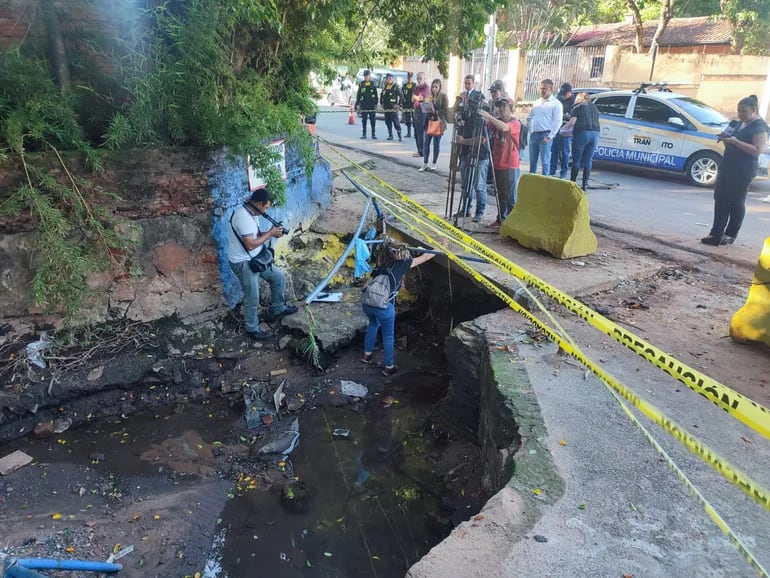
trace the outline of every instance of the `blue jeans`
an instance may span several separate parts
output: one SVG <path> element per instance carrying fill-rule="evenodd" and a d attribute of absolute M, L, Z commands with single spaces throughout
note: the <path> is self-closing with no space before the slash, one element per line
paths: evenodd
<path fill-rule="evenodd" d="M 561 168 L 559 172 L 560 179 L 567 179 L 569 172 L 569 167 L 571 151 L 572 137 L 564 137 L 557 133 L 553 141 L 550 168 L 550 175 L 556 175 L 557 168 L 560 164 Z"/>
<path fill-rule="evenodd" d="M 501 223 L 506 218 L 515 205 L 517 198 L 517 187 L 520 174 L 520 169 L 501 169 L 495 170 L 495 178 L 498 189 L 498 201 L 500 204 L 500 214 L 499 218 Z"/>
<path fill-rule="evenodd" d="M 529 152 L 530 158 L 530 173 L 535 174 L 537 170 L 538 157 L 541 157 L 542 167 L 542 174 L 546 176 L 550 176 L 551 160 L 551 152 L 553 141 L 549 140 L 546 144 L 541 141 L 549 134 L 546 130 L 541 132 L 533 132 L 530 136 Z"/>
<path fill-rule="evenodd" d="M 590 173 L 592 166 L 592 160 L 595 150 L 598 145 L 600 135 L 599 131 L 583 130 L 575 133 L 573 137 L 572 149 L 573 165 L 573 173 L 577 174 L 576 170 L 582 168 Z"/>
<path fill-rule="evenodd" d="M 395 308 L 393 303 L 389 303 L 388 307 L 383 309 L 372 307 L 368 305 L 362 305 L 363 311 L 366 315 L 368 319 L 368 324 L 365 336 L 364 345 L 364 353 L 370 353 L 374 351 L 378 330 L 382 328 L 382 335 L 384 355 L 384 363 L 386 367 L 391 367 L 395 364 L 394 359 L 394 340 Z"/>
<path fill-rule="evenodd" d="M 463 196 L 461 204 L 461 212 L 466 213 L 470 210 L 474 195 L 476 200 L 476 209 L 475 216 L 481 217 L 485 211 L 487 199 L 487 178 L 489 166 L 489 158 L 478 159 L 474 184 L 468 184 L 471 177 L 472 168 L 468 157 L 465 156 L 460 158 L 460 167 L 461 177 Z M 467 195 L 464 194 L 468 191 Z"/>
<path fill-rule="evenodd" d="M 442 135 L 432 136 L 427 135 L 427 131 L 425 131 L 423 139 L 423 156 L 424 164 L 427 165 L 429 160 L 431 142 L 433 142 L 433 154 L 432 163 L 435 165 L 440 152 L 440 146 Z"/>
<path fill-rule="evenodd" d="M 275 265 L 261 273 L 253 273 L 249 267 L 248 261 L 236 263 L 230 262 L 230 268 L 239 280 L 243 292 L 242 311 L 244 319 L 245 328 L 247 332 L 256 332 L 259 328 L 258 310 L 259 302 L 259 276 L 267 282 L 271 289 L 271 313 L 275 315 L 281 312 L 285 307 L 284 293 L 285 289 L 285 279 L 283 271 Z"/>

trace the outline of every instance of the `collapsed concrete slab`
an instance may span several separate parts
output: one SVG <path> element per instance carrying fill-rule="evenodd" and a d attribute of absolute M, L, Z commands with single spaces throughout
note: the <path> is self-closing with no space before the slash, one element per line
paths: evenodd
<path fill-rule="evenodd" d="M 587 198 L 585 194 L 574 182 L 538 175 L 524 174 L 519 181 L 517 203 L 500 228 L 500 235 L 514 240 L 524 247 L 537 250 L 543 250 L 560 259 L 566 259 L 593 254 L 597 248 L 597 239 L 590 227 L 590 223 Z"/>
<path fill-rule="evenodd" d="M 770 346 L 770 236 L 765 241 L 753 278 L 745 305 L 735 313 L 730 323 L 729 334 L 732 339 L 737 342 L 757 341 Z"/>

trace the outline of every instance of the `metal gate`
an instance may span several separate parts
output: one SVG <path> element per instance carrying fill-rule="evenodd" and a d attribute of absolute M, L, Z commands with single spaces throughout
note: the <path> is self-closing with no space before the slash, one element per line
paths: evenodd
<path fill-rule="evenodd" d="M 598 85 L 601 81 L 604 65 L 605 47 L 564 47 L 551 49 L 536 49 L 528 50 L 525 57 L 525 68 L 523 101 L 531 102 L 539 98 L 539 86 L 541 81 L 548 78 L 554 80 L 554 93 L 562 83 L 569 82 L 574 87 L 588 87 Z"/>

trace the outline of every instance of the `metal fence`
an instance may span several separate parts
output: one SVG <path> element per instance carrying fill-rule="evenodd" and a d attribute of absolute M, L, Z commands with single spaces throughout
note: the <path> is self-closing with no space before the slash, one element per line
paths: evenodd
<path fill-rule="evenodd" d="M 524 91 L 522 101 L 529 102 L 536 100 L 539 96 L 539 87 L 541 80 L 548 78 L 554 80 L 555 90 L 564 82 L 568 82 L 575 87 L 587 87 L 600 85 L 603 74 L 605 47 L 590 47 L 586 48 L 570 47 L 548 49 L 535 49 L 527 51 L 525 58 Z"/>

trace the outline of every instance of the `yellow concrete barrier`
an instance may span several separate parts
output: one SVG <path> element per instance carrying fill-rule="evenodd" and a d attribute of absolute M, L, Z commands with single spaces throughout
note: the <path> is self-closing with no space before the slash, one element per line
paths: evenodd
<path fill-rule="evenodd" d="M 735 313 L 731 321 L 729 333 L 731 338 L 738 342 L 755 341 L 770 345 L 770 236 L 765 240 L 745 305 Z"/>
<path fill-rule="evenodd" d="M 513 239 L 525 247 L 537 250 L 543 250 L 560 259 L 565 259 L 592 254 L 597 248 L 597 239 L 591 229 L 586 195 L 574 182 L 531 174 L 523 174 L 519 182 L 517 203 L 500 228 L 501 236 Z"/>

